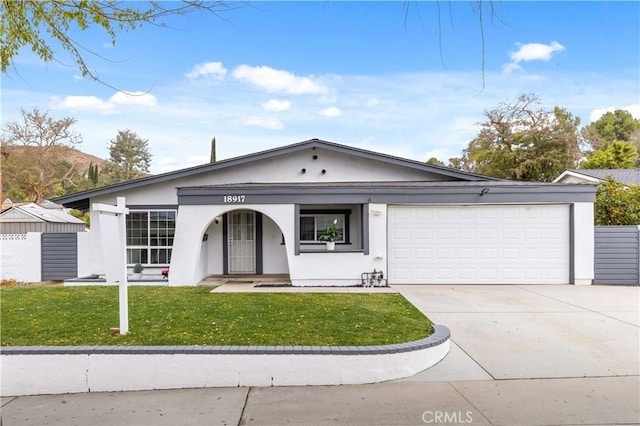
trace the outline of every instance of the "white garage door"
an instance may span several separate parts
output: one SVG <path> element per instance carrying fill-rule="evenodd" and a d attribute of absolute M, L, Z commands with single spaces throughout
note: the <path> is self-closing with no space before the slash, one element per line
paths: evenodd
<path fill-rule="evenodd" d="M 564 284 L 569 283 L 570 255 L 569 205 L 526 205 L 510 206 L 484 205 L 480 206 L 437 206 L 426 207 L 390 206 L 388 210 L 388 276 L 390 284 Z"/>

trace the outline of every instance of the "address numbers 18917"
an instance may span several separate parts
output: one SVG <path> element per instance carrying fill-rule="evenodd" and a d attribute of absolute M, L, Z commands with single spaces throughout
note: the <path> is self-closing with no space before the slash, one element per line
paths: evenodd
<path fill-rule="evenodd" d="M 223 198 L 223 202 L 226 203 L 244 203 L 245 201 L 245 195 L 224 195 Z"/>

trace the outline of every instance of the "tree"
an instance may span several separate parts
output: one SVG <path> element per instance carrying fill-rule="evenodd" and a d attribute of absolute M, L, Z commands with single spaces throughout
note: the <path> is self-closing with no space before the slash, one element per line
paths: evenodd
<path fill-rule="evenodd" d="M 590 124 L 583 129 L 581 136 L 585 142 L 592 150 L 590 157 L 581 167 L 586 168 L 632 168 L 636 166 L 640 167 L 640 132 L 640 120 L 634 118 L 628 111 L 619 109 L 612 112 L 607 112 L 599 119 Z"/>
<path fill-rule="evenodd" d="M 439 160 L 435 157 L 430 157 L 426 162 L 427 164 L 439 166 L 445 166 L 445 163 Z"/>
<path fill-rule="evenodd" d="M 89 210 L 81 211 L 82 210 L 72 209 L 68 213 L 79 219 L 84 221 L 87 227 L 90 227 L 90 214 Z"/>
<path fill-rule="evenodd" d="M 2 51 L 0 66 L 2 72 L 6 72 L 9 67 L 13 65 L 13 59 L 24 46 L 35 52 L 44 62 L 60 61 L 59 52 L 63 51 L 67 53 L 83 75 L 101 81 L 85 60 L 85 55 L 92 52 L 84 47 L 80 42 L 71 36 L 70 30 L 76 28 L 84 31 L 91 27 L 102 28 L 107 34 L 112 44 L 116 43 L 118 32 L 136 29 L 144 24 L 159 25 L 163 27 L 162 18 L 174 15 L 184 15 L 198 11 L 206 11 L 215 14 L 229 7 L 222 1 L 185 0 L 178 3 L 170 3 L 158 1 L 135 2 L 126 6 L 123 2 L 114 0 L 96 1 L 0 1 L 0 13 L 2 17 L 0 32 Z"/>
<path fill-rule="evenodd" d="M 640 225 L 640 185 L 624 185 L 609 178 L 598 186 L 594 208 L 595 224 L 600 226 L 617 225 Z"/>
<path fill-rule="evenodd" d="M 148 140 L 143 140 L 135 133 L 129 130 L 122 131 L 120 129 L 117 136 L 109 142 L 110 164 L 114 170 L 111 171 L 115 176 L 118 181 L 125 181 L 145 176 L 149 171 L 151 160 L 151 155 L 149 151 Z"/>
<path fill-rule="evenodd" d="M 216 141 L 215 136 L 212 140 L 211 144 L 211 148 L 210 163 L 215 163 L 216 161 Z"/>
<path fill-rule="evenodd" d="M 55 119 L 44 112 L 35 109 L 29 112 L 21 109 L 21 121 L 10 121 L 4 126 L 2 139 L 3 175 L 7 185 L 12 187 L 14 191 L 21 191 L 27 195 L 29 202 L 41 203 L 46 197 L 56 194 L 64 184 L 72 185 L 78 173 L 74 166 L 65 161 L 63 149 L 81 143 L 81 135 L 71 130 L 77 119 L 68 117 L 59 119 Z"/>
<path fill-rule="evenodd" d="M 629 142 L 615 140 L 611 143 L 607 143 L 601 148 L 595 151 L 580 167 L 584 169 L 615 169 L 634 168 L 639 157 L 636 147 Z"/>
<path fill-rule="evenodd" d="M 478 134 L 463 151 L 462 157 L 449 159 L 451 166 L 463 170 L 499 178 L 528 181 L 550 181 L 567 168 L 575 168 L 581 155 L 577 130 L 580 120 L 563 108 L 555 107 L 553 111 L 545 111 L 539 107 L 540 100 L 534 95 L 522 95 L 514 103 L 504 102 L 491 111 L 485 111 L 486 121 L 479 123 L 480 129 Z"/>
<path fill-rule="evenodd" d="M 99 180 L 99 172 L 98 165 L 94 165 L 92 161 L 89 165 L 87 173 L 87 177 L 94 185 L 98 184 Z"/>
<path fill-rule="evenodd" d="M 583 139 L 595 150 L 602 148 L 607 143 L 611 143 L 615 141 L 638 142 L 638 132 L 640 129 L 640 120 L 634 118 L 628 111 L 619 109 L 612 112 L 607 112 L 599 119 L 593 122 L 584 128 L 582 134 Z"/>

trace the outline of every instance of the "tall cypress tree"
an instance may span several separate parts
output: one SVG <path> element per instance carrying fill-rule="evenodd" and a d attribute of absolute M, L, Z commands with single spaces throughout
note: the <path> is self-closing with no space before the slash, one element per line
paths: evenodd
<path fill-rule="evenodd" d="M 95 165 L 91 162 L 90 162 L 87 174 L 87 178 L 94 184 L 98 184 L 98 168 L 97 164 Z"/>
<path fill-rule="evenodd" d="M 92 179 L 91 179 L 94 184 L 97 184 L 99 179 L 99 172 L 98 165 L 96 164 L 94 165 L 93 166 L 93 174 Z"/>

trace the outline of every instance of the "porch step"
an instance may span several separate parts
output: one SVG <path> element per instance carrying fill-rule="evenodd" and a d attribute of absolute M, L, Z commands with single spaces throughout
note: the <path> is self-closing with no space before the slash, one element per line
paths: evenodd
<path fill-rule="evenodd" d="M 202 280 L 199 284 L 201 286 L 217 286 L 225 284 L 235 284 L 240 285 L 245 284 L 252 287 L 259 286 L 284 286 L 291 285 L 290 276 L 287 274 L 268 274 L 264 275 L 211 275 Z"/>

